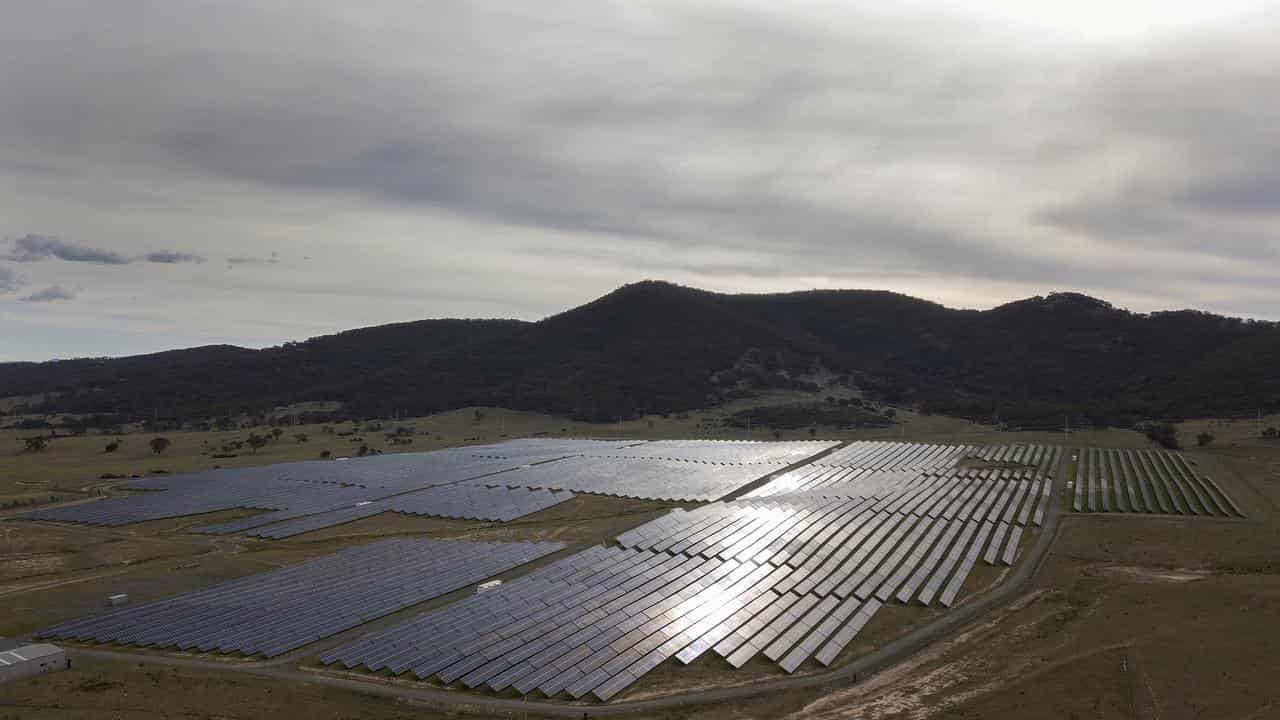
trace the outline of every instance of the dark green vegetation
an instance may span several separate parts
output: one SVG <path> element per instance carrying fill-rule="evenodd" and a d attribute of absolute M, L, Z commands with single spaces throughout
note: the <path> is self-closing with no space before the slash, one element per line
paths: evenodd
<path fill-rule="evenodd" d="M 1170 423 L 1150 423 L 1145 425 L 1141 428 L 1148 438 L 1153 442 L 1164 448 L 1176 450 L 1181 448 L 1176 426 Z M 1200 445 L 1208 444 L 1200 441 Z"/>
<path fill-rule="evenodd" d="M 1076 424 L 1130 425 L 1139 419 L 1227 415 L 1280 408 L 1280 325 L 1187 311 L 1135 314 L 1082 295 L 1065 293 L 1027 299 L 986 311 L 956 310 L 906 296 L 876 291 L 820 291 L 773 295 L 722 295 L 656 282 L 629 285 L 591 303 L 535 323 L 501 320 L 432 320 L 363 329 L 262 350 L 217 346 L 125 358 L 0 364 L 0 397 L 48 394 L 32 411 L 110 414 L 112 420 L 215 417 L 306 401 L 342 401 L 341 418 L 427 413 L 473 405 L 504 406 L 603 421 L 691 409 L 765 388 L 817 389 L 830 381 L 851 386 L 879 401 L 1020 427 L 1060 427 L 1067 415 Z"/>
<path fill-rule="evenodd" d="M 737 412 L 725 419 L 730 426 L 739 428 L 764 427 L 786 430 L 822 425 L 843 428 L 885 427 L 891 424 L 890 418 L 855 405 L 830 403 L 779 405 L 759 407 Z"/>

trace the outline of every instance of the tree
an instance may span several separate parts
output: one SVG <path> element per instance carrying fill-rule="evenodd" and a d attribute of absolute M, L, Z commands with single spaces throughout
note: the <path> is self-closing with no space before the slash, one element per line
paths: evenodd
<path fill-rule="evenodd" d="M 149 444 L 154 453 L 158 455 L 164 452 L 171 445 L 171 441 L 164 437 L 156 437 L 151 439 Z"/>
<path fill-rule="evenodd" d="M 251 432 L 246 441 L 251 448 L 254 454 L 256 454 L 257 450 L 265 446 L 269 442 L 269 438 L 264 435 L 259 435 Z"/>
<path fill-rule="evenodd" d="M 119 449 L 120 445 L 120 440 L 114 440 L 106 445 L 104 449 L 104 453 L 114 453 Z"/>
<path fill-rule="evenodd" d="M 892 408 L 887 408 L 882 413 L 885 418 L 892 420 L 896 417 L 896 410 Z"/>
<path fill-rule="evenodd" d="M 1216 439 L 1214 435 L 1208 432 L 1201 432 L 1196 437 L 1198 446 L 1204 447 L 1212 443 Z"/>
<path fill-rule="evenodd" d="M 24 443 L 25 443 L 24 452 L 35 453 L 42 451 L 47 447 L 48 443 L 47 439 L 42 436 L 34 436 L 36 437 L 25 438 Z"/>
<path fill-rule="evenodd" d="M 309 440 L 309 436 L 305 433 L 298 433 L 294 436 L 297 443 L 301 444 L 306 442 Z"/>
<path fill-rule="evenodd" d="M 1266 439 L 1280 439 L 1280 428 L 1272 426 L 1265 429 L 1262 433 L 1262 437 Z"/>
<path fill-rule="evenodd" d="M 329 459 L 331 456 L 331 451 L 327 449 L 320 452 L 320 459 Z"/>
<path fill-rule="evenodd" d="M 1176 427 L 1170 423 L 1151 423 L 1145 427 L 1145 433 L 1147 438 L 1166 449 L 1176 450 L 1181 448 Z"/>
<path fill-rule="evenodd" d="M 477 407 L 474 411 L 474 421 L 477 422 L 481 421 L 484 417 L 484 413 Z"/>
<path fill-rule="evenodd" d="M 808 435 L 812 438 L 816 436 L 816 428 L 811 426 L 808 430 Z"/>
<path fill-rule="evenodd" d="M 271 431 L 271 435 L 273 439 L 278 440 L 283 434 L 283 430 L 278 427 L 274 427 Z"/>

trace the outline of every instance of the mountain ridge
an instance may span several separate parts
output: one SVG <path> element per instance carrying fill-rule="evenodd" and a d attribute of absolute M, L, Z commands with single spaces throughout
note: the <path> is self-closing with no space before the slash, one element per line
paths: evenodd
<path fill-rule="evenodd" d="M 806 377 L 831 375 L 877 399 L 973 418 L 1077 416 L 1080 420 L 1122 424 L 1141 417 L 1233 413 L 1280 406 L 1280 324 L 1220 316 L 1194 310 L 1135 313 L 1080 293 L 1052 293 L 1010 302 L 988 310 L 953 309 L 931 301 L 879 290 L 819 290 L 766 294 L 723 294 L 656 281 L 627 284 L 590 302 L 535 322 L 512 320 L 424 320 L 361 328 L 259 350 L 218 344 L 129 357 L 0 364 L 0 396 L 47 395 L 36 411 L 109 414 L 124 419 L 164 417 L 180 419 L 259 411 L 303 401 L 339 400 L 350 415 L 365 416 L 433 412 L 471 405 L 497 405 L 596 420 L 687 410 L 769 387 L 808 387 Z"/>

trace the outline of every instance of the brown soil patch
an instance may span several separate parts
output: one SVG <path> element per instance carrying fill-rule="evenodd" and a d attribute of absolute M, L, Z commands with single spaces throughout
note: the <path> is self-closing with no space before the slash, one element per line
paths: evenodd
<path fill-rule="evenodd" d="M 1084 574 L 1094 577 L 1103 577 L 1128 582 L 1163 583 L 1174 583 L 1193 582 L 1208 577 L 1211 573 L 1200 570 L 1150 568 L 1116 565 L 1111 565 L 1093 568 L 1085 568 Z"/>

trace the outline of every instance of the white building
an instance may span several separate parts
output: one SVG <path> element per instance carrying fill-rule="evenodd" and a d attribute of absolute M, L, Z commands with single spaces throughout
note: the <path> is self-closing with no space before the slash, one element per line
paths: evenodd
<path fill-rule="evenodd" d="M 42 673 L 68 669 L 69 661 L 64 650 L 51 644 L 31 644 L 0 652 L 0 683 Z"/>

